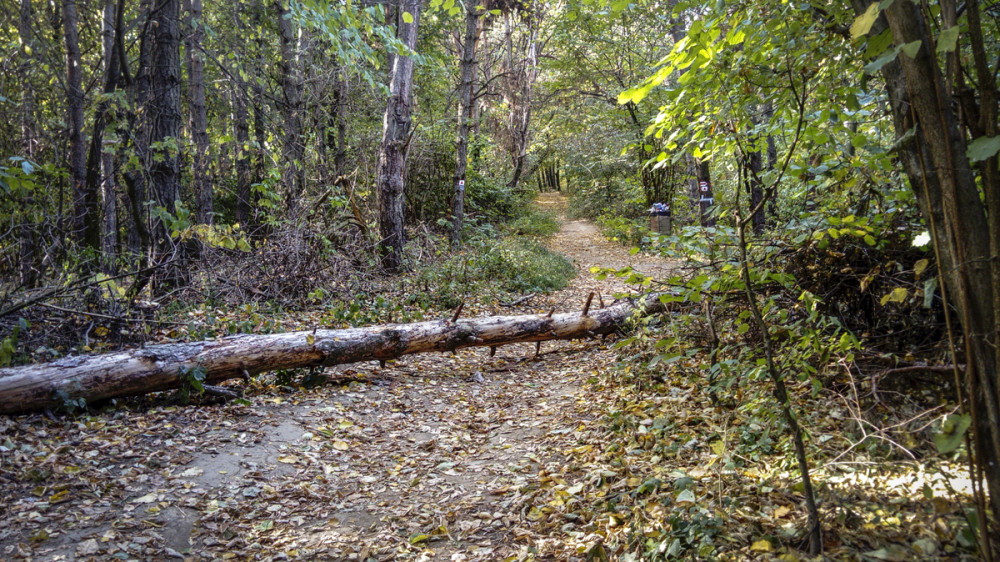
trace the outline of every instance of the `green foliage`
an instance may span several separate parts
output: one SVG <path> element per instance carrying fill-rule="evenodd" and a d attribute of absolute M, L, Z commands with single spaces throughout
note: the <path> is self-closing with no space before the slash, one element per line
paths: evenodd
<path fill-rule="evenodd" d="M 17 358 L 18 339 L 22 332 L 26 332 L 30 327 L 30 323 L 25 318 L 18 318 L 17 322 L 12 328 L 10 334 L 0 340 L 0 367 L 6 367 L 11 365 Z"/>
<path fill-rule="evenodd" d="M 473 295 L 502 297 L 512 293 L 548 292 L 564 288 L 577 271 L 564 257 L 550 251 L 537 241 L 528 238 L 500 237 L 492 228 L 484 228 L 459 252 L 449 252 L 446 240 L 439 241 L 440 259 L 420 269 L 413 278 L 416 288 L 409 297 L 410 303 L 426 307 L 454 308 Z"/>
<path fill-rule="evenodd" d="M 179 375 L 180 386 L 177 391 L 177 395 L 181 402 L 185 403 L 189 401 L 192 396 L 201 395 L 205 392 L 204 384 L 207 374 L 207 370 L 201 366 L 189 367 L 185 366 L 180 368 Z"/>
<path fill-rule="evenodd" d="M 249 242 L 241 232 L 239 225 L 208 224 L 194 224 L 194 218 L 191 211 L 180 201 L 175 201 L 174 213 L 170 213 L 162 207 L 157 206 L 152 209 L 152 214 L 164 223 L 172 238 L 182 242 L 197 240 L 209 246 L 246 252 L 250 252 L 252 248 Z"/>
<path fill-rule="evenodd" d="M 58 403 L 57 410 L 71 415 L 76 413 L 76 412 L 85 410 L 86 406 L 86 400 L 82 397 L 76 397 L 70 392 L 63 388 L 61 388 L 55 391 L 55 397 Z"/>
<path fill-rule="evenodd" d="M 334 329 L 346 325 L 354 327 L 394 322 L 412 322 L 424 320 L 423 309 L 414 310 L 403 303 L 396 303 L 380 295 L 363 293 L 354 295 L 350 300 L 339 300 L 328 304 L 323 316 L 323 324 Z"/>
<path fill-rule="evenodd" d="M 505 230 L 514 235 L 545 237 L 555 234 L 560 228 L 559 223 L 555 215 L 549 212 L 541 211 L 530 207 L 525 213 L 504 225 Z"/>

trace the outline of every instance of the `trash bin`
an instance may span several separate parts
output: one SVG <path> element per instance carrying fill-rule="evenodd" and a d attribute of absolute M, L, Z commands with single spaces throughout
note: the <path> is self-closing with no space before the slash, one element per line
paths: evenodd
<path fill-rule="evenodd" d="M 658 234 L 671 235 L 671 214 L 669 206 L 660 203 L 656 203 L 650 210 L 650 231 Z"/>

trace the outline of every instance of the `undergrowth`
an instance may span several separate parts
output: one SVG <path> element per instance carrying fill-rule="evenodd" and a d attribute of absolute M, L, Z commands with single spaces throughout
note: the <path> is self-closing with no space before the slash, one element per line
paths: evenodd
<path fill-rule="evenodd" d="M 425 307 L 453 308 L 468 299 L 478 296 L 487 300 L 505 297 L 512 294 L 555 291 L 564 288 L 577 272 L 572 264 L 561 255 L 551 252 L 537 240 L 515 236 L 499 237 L 492 228 L 485 228 L 463 248 L 456 252 L 442 248 L 438 258 L 420 267 L 413 276 L 414 291 L 409 295 L 408 301 Z M 544 218 L 540 222 L 544 226 Z"/>
<path fill-rule="evenodd" d="M 933 278 L 933 255 L 910 244 L 914 225 L 896 225 L 902 216 L 871 220 L 848 215 L 821 217 L 759 240 L 751 247 L 750 278 L 766 332 L 752 322 L 739 260 L 730 249 L 737 243 L 731 228 L 689 229 L 661 240 L 664 254 L 686 261 L 696 274 L 668 279 L 644 279 L 631 269 L 601 272 L 657 287 L 672 313 L 645 319 L 631 336 L 621 342 L 621 369 L 591 381 L 594 394 L 609 393 L 614 397 L 604 401 L 601 428 L 589 443 L 574 449 L 576 463 L 605 467 L 606 478 L 590 483 L 599 485 L 589 517 L 602 540 L 591 558 L 632 559 L 798 557 L 808 529 L 792 441 L 773 394 L 763 355 L 763 340 L 769 339 L 799 422 L 807 434 L 807 453 L 816 488 L 826 555 L 834 558 L 863 556 L 873 559 L 975 558 L 975 513 L 969 499 L 952 390 L 935 365 L 951 360 L 943 346 L 941 304 Z"/>

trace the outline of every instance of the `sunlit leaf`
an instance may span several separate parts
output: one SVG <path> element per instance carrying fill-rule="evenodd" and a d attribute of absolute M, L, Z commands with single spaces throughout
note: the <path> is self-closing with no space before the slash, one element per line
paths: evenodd
<path fill-rule="evenodd" d="M 856 39 L 868 33 L 879 15 L 879 8 L 877 3 L 872 3 L 862 15 L 856 17 L 850 28 L 851 38 Z"/>

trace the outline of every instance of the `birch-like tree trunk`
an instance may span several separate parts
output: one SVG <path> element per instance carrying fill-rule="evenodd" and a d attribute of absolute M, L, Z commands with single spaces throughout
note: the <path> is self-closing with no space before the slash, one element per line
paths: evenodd
<path fill-rule="evenodd" d="M 297 43 L 292 24 L 288 17 L 290 13 L 282 0 L 275 0 L 274 6 L 277 13 L 280 48 L 280 81 L 282 93 L 281 109 L 284 123 L 282 153 L 282 180 L 285 190 L 285 204 L 290 216 L 295 216 L 299 206 L 299 200 L 304 188 L 304 177 L 303 160 L 305 146 L 301 139 L 302 127 L 301 113 L 303 84 L 295 47 Z"/>
<path fill-rule="evenodd" d="M 410 101 L 413 87 L 413 57 L 400 54 L 392 57 L 393 63 L 389 94 L 383 120 L 383 130 L 377 174 L 378 218 L 382 251 L 382 265 L 388 272 L 396 272 L 401 268 L 404 240 L 404 217 L 403 213 L 405 160 L 406 148 L 410 137 L 411 117 Z M 415 50 L 417 41 L 419 20 L 422 0 L 404 0 L 400 7 L 403 13 L 399 18 L 397 36 L 408 49 Z"/>
<path fill-rule="evenodd" d="M 464 37 L 461 43 L 458 131 L 456 151 L 456 166 L 452 207 L 452 243 L 461 244 L 464 216 L 470 123 L 473 112 L 473 92 L 480 13 L 479 7 L 472 3 L 467 3 L 465 15 L 466 27 Z"/>

